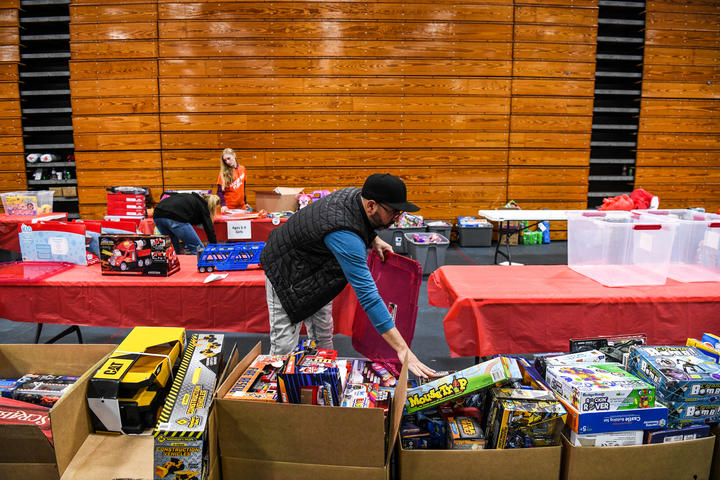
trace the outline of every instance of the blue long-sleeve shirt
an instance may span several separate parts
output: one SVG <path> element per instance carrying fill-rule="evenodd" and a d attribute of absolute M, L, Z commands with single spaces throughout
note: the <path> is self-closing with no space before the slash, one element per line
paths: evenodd
<path fill-rule="evenodd" d="M 371 322 L 381 335 L 394 326 L 393 319 L 379 294 L 366 261 L 367 256 L 365 244 L 359 236 L 351 231 L 341 230 L 328 234 L 324 239 L 325 245 L 332 251 L 339 263 L 348 281 L 354 290 L 360 303 Z"/>

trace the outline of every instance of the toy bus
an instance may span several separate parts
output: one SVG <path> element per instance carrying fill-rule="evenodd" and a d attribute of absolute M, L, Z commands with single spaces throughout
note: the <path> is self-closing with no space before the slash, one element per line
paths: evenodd
<path fill-rule="evenodd" d="M 205 248 L 199 255 L 197 266 L 199 273 L 211 272 L 215 270 L 220 271 L 245 270 L 251 265 L 259 265 L 260 259 L 260 254 L 265 245 L 265 242 L 247 242 L 241 243 L 236 243 L 208 244 Z"/>

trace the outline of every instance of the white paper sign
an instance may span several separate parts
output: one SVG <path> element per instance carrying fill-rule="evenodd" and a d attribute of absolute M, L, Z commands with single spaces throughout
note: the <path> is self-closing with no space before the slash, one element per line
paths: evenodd
<path fill-rule="evenodd" d="M 251 229 L 251 220 L 243 220 L 239 221 L 227 221 L 227 235 L 229 240 L 248 240 L 252 238 Z"/>

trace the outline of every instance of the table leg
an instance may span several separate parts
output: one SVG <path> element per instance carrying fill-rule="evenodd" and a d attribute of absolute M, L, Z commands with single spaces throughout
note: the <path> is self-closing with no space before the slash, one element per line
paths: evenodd
<path fill-rule="evenodd" d="M 68 335 L 76 332 L 78 339 L 78 343 L 82 344 L 83 342 L 82 335 L 79 326 L 75 325 L 72 325 L 61 332 L 44 343 L 51 344 Z M 38 344 L 43 327 L 43 323 L 38 323 L 36 329 L 35 344 Z"/>

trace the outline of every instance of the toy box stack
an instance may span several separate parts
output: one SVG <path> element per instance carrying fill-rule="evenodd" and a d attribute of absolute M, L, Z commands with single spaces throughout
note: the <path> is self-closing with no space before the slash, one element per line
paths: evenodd
<path fill-rule="evenodd" d="M 658 399 L 668 407 L 668 423 L 670 427 L 681 428 L 697 424 L 717 423 L 720 419 L 720 366 L 711 358 L 704 355 L 697 349 L 691 346 L 636 346 L 631 350 L 628 362 L 628 369 L 639 377 L 654 385 L 657 390 Z"/>
<path fill-rule="evenodd" d="M 107 216 L 115 218 L 127 217 L 138 218 L 144 218 L 146 214 L 146 196 L 148 193 L 147 189 L 140 187 L 112 187 L 108 189 L 107 198 Z"/>
<path fill-rule="evenodd" d="M 218 334 L 193 334 L 190 338 L 178 370 L 154 431 L 154 479 L 169 478 L 168 473 L 173 473 L 176 478 L 206 478 L 207 466 L 205 444 L 207 433 L 206 429 L 216 382 L 221 364 L 221 353 L 224 335 Z"/>
<path fill-rule="evenodd" d="M 103 275 L 135 275 L 168 276 L 180 270 L 180 264 L 169 237 L 160 235 L 102 235 L 99 240 L 100 250 L 101 271 Z"/>

